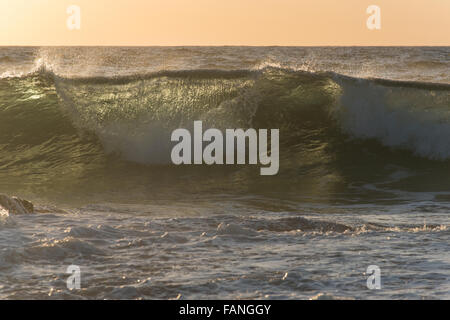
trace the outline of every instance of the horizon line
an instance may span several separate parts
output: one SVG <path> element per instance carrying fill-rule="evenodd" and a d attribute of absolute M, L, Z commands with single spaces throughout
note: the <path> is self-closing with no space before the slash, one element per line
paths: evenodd
<path fill-rule="evenodd" d="M 431 45 L 427 44 L 419 45 L 396 45 L 392 44 L 386 45 L 359 45 L 355 44 L 351 45 L 238 45 L 234 44 L 212 45 L 194 45 L 190 44 L 186 45 L 119 45 L 115 44 L 89 45 L 84 44 L 78 45 L 77 44 L 71 45 L 50 45 L 46 44 L 40 45 L 17 44 L 11 45 L 4 45 L 0 44 L 0 47 L 450 47 L 450 44 L 444 45 Z"/>

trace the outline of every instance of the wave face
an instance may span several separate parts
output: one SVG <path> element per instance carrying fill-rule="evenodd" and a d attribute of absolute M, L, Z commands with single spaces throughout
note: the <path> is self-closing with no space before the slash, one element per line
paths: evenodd
<path fill-rule="evenodd" d="M 359 78 L 330 71 L 314 71 L 264 65 L 258 68 L 225 70 L 219 69 L 172 70 L 117 75 L 63 76 L 41 60 L 29 72 L 6 76 L 0 79 L 0 138 L 2 191 L 16 190 L 29 193 L 50 193 L 54 196 L 108 193 L 112 198 L 116 190 L 128 190 L 135 195 L 167 193 L 176 194 L 188 191 L 215 190 L 219 192 L 277 192 L 287 195 L 302 192 L 307 198 L 344 193 L 359 185 L 364 196 L 378 194 L 392 188 L 410 191 L 430 190 L 430 183 L 436 177 L 448 174 L 446 169 L 450 155 L 450 118 L 450 85 L 445 83 Z M 175 167 L 170 164 L 170 133 L 178 127 L 191 128 L 194 120 L 202 120 L 205 127 L 226 128 L 280 128 L 280 174 L 270 179 L 259 177 L 257 168 L 252 166 L 228 167 Z M 442 182 L 433 185 L 431 189 L 439 193 L 449 186 Z M 196 178 L 203 182 L 199 187 Z"/>

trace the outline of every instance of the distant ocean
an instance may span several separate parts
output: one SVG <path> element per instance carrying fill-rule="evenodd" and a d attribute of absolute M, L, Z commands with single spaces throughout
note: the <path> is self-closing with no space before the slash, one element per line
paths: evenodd
<path fill-rule="evenodd" d="M 10 210 L 0 210 L 0 299 L 140 299 L 320 299 L 450 299 L 450 47 L 41 47 L 0 47 L 0 193 L 27 199 L 35 204 L 35 214 L 15 214 Z M 170 135 L 173 129 L 192 126 L 194 120 L 202 120 L 206 127 L 223 128 L 280 129 L 280 170 L 277 176 L 259 176 L 259 166 L 244 165 L 226 166 L 176 166 L 170 163 Z M 66 269 L 70 264 L 81 267 L 81 290 L 66 289 Z M 368 290 L 366 268 L 375 264 L 381 269 L 381 290 Z"/>

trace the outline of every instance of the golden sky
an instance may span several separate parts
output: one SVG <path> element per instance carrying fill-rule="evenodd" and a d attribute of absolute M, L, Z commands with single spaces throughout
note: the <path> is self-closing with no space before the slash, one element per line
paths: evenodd
<path fill-rule="evenodd" d="M 450 0 L 182 0 L 0 0 L 0 45 L 220 45 L 296 45 L 300 46 L 317 45 L 450 45 Z M 367 15 L 366 8 L 370 5 L 378 5 L 381 9 L 381 30 L 369 30 L 366 26 Z M 69 16 L 66 12 L 68 5 L 78 5 L 81 9 L 81 30 L 68 30 L 66 23 Z"/>

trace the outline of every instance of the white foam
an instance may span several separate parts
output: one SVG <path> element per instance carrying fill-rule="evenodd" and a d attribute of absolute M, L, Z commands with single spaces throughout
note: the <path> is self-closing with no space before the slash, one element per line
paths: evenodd
<path fill-rule="evenodd" d="M 344 81 L 339 81 L 343 91 L 340 102 L 331 113 L 339 122 L 344 131 L 357 138 L 372 138 L 381 142 L 384 146 L 405 148 L 422 157 L 441 160 L 450 158 L 450 145 L 448 141 L 450 130 L 449 95 L 447 91 L 442 92 L 415 88 L 392 87 L 380 85 L 365 80 L 357 81 Z"/>

